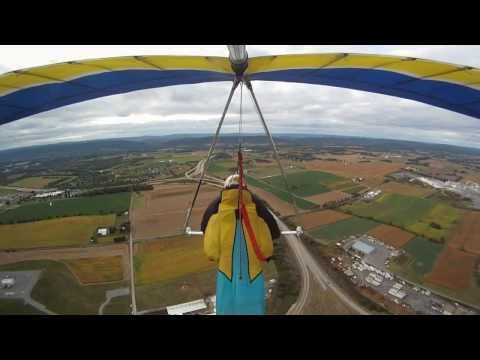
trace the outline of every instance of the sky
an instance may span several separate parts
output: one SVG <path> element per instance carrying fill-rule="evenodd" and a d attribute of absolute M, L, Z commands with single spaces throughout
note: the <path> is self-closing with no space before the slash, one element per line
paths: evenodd
<path fill-rule="evenodd" d="M 480 148 L 480 120 L 421 103 L 389 96 L 333 87 L 315 85 L 263 82 L 253 82 L 257 98 L 272 133 L 299 133 L 361 136 L 448 144 Z M 0 126 L 0 150 L 10 148 L 70 141 L 80 141 L 107 138 L 162 135 L 180 133 L 214 133 L 231 86 L 227 81 L 207 84 L 184 85 L 139 91 L 106 97 L 68 106 L 32 116 Z M 120 56 L 145 55 L 187 55 L 228 56 L 226 45 L 170 45 L 166 46 L 108 45 L 51 45 L 34 45 L 30 46 L 0 45 L 0 73 L 30 67 L 67 61 Z M 480 46 L 424 45 L 353 46 L 345 45 L 246 45 L 249 57 L 265 55 L 304 53 L 347 52 L 405 56 L 423 58 L 480 68 Z M 244 132 L 259 132 L 263 131 L 246 90 L 243 102 Z M 240 94 L 238 90 L 226 119 L 223 132 L 238 132 Z"/>

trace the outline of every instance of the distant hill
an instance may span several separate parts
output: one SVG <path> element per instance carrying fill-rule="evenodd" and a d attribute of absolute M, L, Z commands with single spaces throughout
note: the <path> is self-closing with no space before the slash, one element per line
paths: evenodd
<path fill-rule="evenodd" d="M 70 142 L 11 149 L 0 151 L 0 163 L 49 159 L 109 155 L 128 153 L 148 152 L 168 148 L 179 151 L 187 151 L 195 149 L 208 149 L 213 135 L 199 134 L 177 134 L 161 136 L 149 136 L 129 138 L 105 139 L 80 142 Z M 408 141 L 325 135 L 295 134 L 276 134 L 274 137 L 279 144 L 307 146 L 317 149 L 327 148 L 340 149 L 347 147 L 360 147 L 367 151 L 411 151 L 437 153 L 453 156 L 458 155 L 473 155 L 480 156 L 480 149 L 471 148 L 440 144 L 425 143 Z M 255 134 L 244 134 L 246 145 L 263 145 L 268 146 L 267 138 L 263 135 Z M 219 145 L 229 145 L 234 146 L 238 142 L 237 134 L 222 134 L 219 140 Z"/>

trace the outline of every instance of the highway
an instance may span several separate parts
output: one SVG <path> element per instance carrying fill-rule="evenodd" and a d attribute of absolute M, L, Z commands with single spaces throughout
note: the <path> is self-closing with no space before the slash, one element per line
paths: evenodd
<path fill-rule="evenodd" d="M 302 314 L 303 309 L 310 295 L 310 285 L 312 280 L 316 280 L 320 285 L 323 290 L 331 289 L 338 297 L 342 301 L 358 314 L 365 315 L 369 315 L 368 311 L 359 305 L 337 285 L 336 285 L 309 252 L 303 243 L 294 235 L 284 235 L 295 256 L 301 270 L 302 284 L 298 300 L 290 307 L 286 315 L 295 315 Z M 281 230 L 289 230 L 288 228 L 276 215 L 272 214 L 275 218 Z"/>

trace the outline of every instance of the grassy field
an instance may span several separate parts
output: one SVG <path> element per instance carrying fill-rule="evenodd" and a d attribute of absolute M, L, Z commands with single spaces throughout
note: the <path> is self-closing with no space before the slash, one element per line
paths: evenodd
<path fill-rule="evenodd" d="M 16 193 L 17 193 L 17 191 L 12 189 L 8 189 L 2 188 L 0 186 L 0 196 L 4 196 L 9 195 Z"/>
<path fill-rule="evenodd" d="M 97 215 L 124 212 L 129 209 L 130 193 L 117 193 L 115 194 L 109 194 L 86 197 L 67 199 L 52 201 L 52 206 L 46 201 L 25 204 L 0 214 L 0 224 L 41 220 L 58 217 L 86 215 Z"/>
<path fill-rule="evenodd" d="M 215 264 L 207 259 L 203 251 L 203 243 L 200 238 L 183 236 L 179 236 L 152 241 L 146 241 L 138 245 L 139 249 L 134 259 L 136 285 L 142 285 L 157 282 L 167 281 L 173 279 L 192 273 L 207 271 L 214 268 Z"/>
<path fill-rule="evenodd" d="M 289 174 L 286 175 L 290 190 L 296 195 L 300 197 L 310 196 L 330 191 L 330 189 L 336 189 L 335 184 L 344 182 L 347 180 L 332 174 L 319 171 L 302 171 Z M 286 190 L 282 175 L 266 178 L 264 180 L 274 187 L 282 190 Z"/>
<path fill-rule="evenodd" d="M 353 205 L 347 205 L 342 208 L 346 211 L 349 211 L 356 215 L 363 217 L 371 218 L 384 223 L 401 227 L 420 235 L 440 241 L 444 241 L 448 235 L 451 228 L 455 223 L 460 214 L 458 210 L 450 206 L 427 199 L 397 194 L 384 194 L 375 201 L 370 203 L 364 202 L 358 202 Z M 436 229 L 430 226 L 431 222 L 437 223 L 442 228 Z"/>
<path fill-rule="evenodd" d="M 424 275 L 432 271 L 435 262 L 438 256 L 442 250 L 443 246 L 428 240 L 421 237 L 416 237 L 403 246 L 403 249 L 408 253 L 411 260 L 410 264 L 409 264 L 416 273 L 420 275 Z"/>
<path fill-rule="evenodd" d="M 287 191 L 274 187 L 265 181 L 256 179 L 250 176 L 246 175 L 247 184 L 250 184 L 257 187 L 269 192 L 273 194 L 285 202 L 292 203 L 291 198 Z M 317 207 L 317 205 L 311 202 L 296 196 L 295 200 L 298 207 L 302 209 L 311 209 Z"/>
<path fill-rule="evenodd" d="M 328 245 L 341 240 L 351 235 L 367 233 L 371 229 L 379 225 L 377 222 L 366 219 L 355 217 L 350 218 L 346 219 L 311 230 L 308 231 L 312 236 L 320 240 L 321 244 Z"/>
<path fill-rule="evenodd" d="M 59 176 L 53 176 L 45 177 L 41 176 L 37 176 L 35 177 L 30 177 L 15 181 L 15 182 L 9 184 L 9 186 L 17 187 L 30 188 L 38 189 L 48 187 L 48 184 L 61 179 L 65 177 Z"/>
<path fill-rule="evenodd" d="M 66 260 L 64 261 L 75 274 L 82 284 L 92 284 L 96 283 L 120 281 L 123 280 L 123 273 L 122 256 L 112 256 L 110 257 L 100 257 Z"/>
<path fill-rule="evenodd" d="M 97 216 L 91 216 L 71 217 L 19 224 L 4 225 L 0 225 L 0 249 L 23 249 L 39 247 L 47 247 L 77 245 L 88 245 L 91 237 L 97 227 L 106 226 L 112 226 L 115 221 L 115 215 L 101 215 Z"/>
<path fill-rule="evenodd" d="M 53 261 L 29 261 L 19 263 L 0 266 L 1 271 L 43 270 L 41 277 L 32 292 L 32 298 L 46 306 L 50 310 L 56 313 L 71 315 L 80 314 L 97 314 L 99 307 L 105 300 L 105 292 L 112 289 L 127 286 L 127 282 L 119 282 L 115 284 L 82 286 L 70 271 L 64 263 Z"/>
<path fill-rule="evenodd" d="M 103 314 L 106 315 L 125 315 L 130 313 L 130 309 L 131 299 L 130 295 L 126 295 L 128 296 L 123 296 L 112 298 L 108 304 L 104 307 Z"/>
<path fill-rule="evenodd" d="M 191 301 L 199 299 L 205 296 L 215 295 L 216 289 L 216 270 L 212 269 L 207 271 L 197 273 L 193 273 L 168 281 L 147 284 L 136 287 L 136 297 L 138 309 L 143 310 L 168 306 Z"/>
<path fill-rule="evenodd" d="M 45 314 L 39 310 L 28 304 L 24 304 L 24 301 L 20 299 L 0 299 L 0 315 L 40 315 Z"/>

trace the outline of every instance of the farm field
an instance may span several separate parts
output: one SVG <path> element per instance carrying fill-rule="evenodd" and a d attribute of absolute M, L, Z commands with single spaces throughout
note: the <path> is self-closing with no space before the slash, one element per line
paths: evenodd
<path fill-rule="evenodd" d="M 203 252 L 203 243 L 200 237 L 177 236 L 177 237 L 168 238 L 138 243 L 134 262 L 135 268 L 135 275 L 136 284 L 140 286 L 151 283 L 166 281 L 193 273 L 201 272 L 213 269 L 216 265 L 207 259 Z"/>
<path fill-rule="evenodd" d="M 104 307 L 103 314 L 106 315 L 126 315 L 130 313 L 130 309 L 131 299 L 130 295 L 126 296 L 124 296 L 116 297 L 112 298 L 108 304 Z"/>
<path fill-rule="evenodd" d="M 76 245 L 89 245 L 89 240 L 97 227 L 106 226 L 112 226 L 115 221 L 115 215 L 99 215 L 97 216 L 92 216 L 70 217 L 18 224 L 0 225 L 0 249 L 23 249 L 41 247 L 65 246 Z"/>
<path fill-rule="evenodd" d="M 377 161 L 358 163 L 359 159 L 355 154 L 355 158 L 346 161 L 346 164 L 343 160 L 337 161 L 315 160 L 304 163 L 307 170 L 319 170 L 331 173 L 340 176 L 350 178 L 357 176 L 367 179 L 375 179 L 379 180 L 388 174 L 399 170 L 403 165 L 399 163 L 389 163 Z M 332 156 L 336 158 L 340 158 L 337 154 Z"/>
<path fill-rule="evenodd" d="M 135 239 L 153 239 L 164 236 L 170 236 L 182 234 L 184 231 L 184 225 L 186 213 L 191 202 L 195 184 L 189 184 L 185 185 L 173 184 L 167 185 L 158 185 L 154 186 L 154 190 L 142 192 L 141 195 L 135 195 L 134 200 L 134 206 L 131 217 Z M 206 208 L 219 194 L 219 189 L 202 185 L 195 206 L 192 212 L 192 218 L 191 225 L 192 229 L 199 229 L 202 216 Z"/>
<path fill-rule="evenodd" d="M 431 271 L 437 258 L 443 249 L 445 247 L 441 245 L 428 240 L 421 237 L 416 237 L 403 246 L 403 248 L 409 255 L 412 260 L 410 264 L 411 268 L 419 275 L 425 275 Z"/>
<path fill-rule="evenodd" d="M 384 243 L 392 246 L 398 249 L 405 245 L 409 241 L 415 237 L 415 235 L 395 227 L 383 224 L 370 230 L 369 234 L 375 237 Z"/>
<path fill-rule="evenodd" d="M 39 270 L 43 270 L 39 280 L 32 292 L 32 298 L 44 305 L 50 310 L 56 313 L 68 315 L 97 314 L 99 307 L 105 300 L 105 291 L 127 286 L 127 282 L 118 282 L 114 284 L 104 285 L 96 285 L 82 286 L 64 263 L 53 261 L 43 260 L 41 261 L 30 261 L 0 266 L 1 271 Z"/>
<path fill-rule="evenodd" d="M 377 222 L 370 220 L 356 217 L 352 217 L 347 219 L 343 220 L 317 228 L 310 230 L 309 233 L 316 238 L 318 238 L 322 244 L 329 245 L 333 243 L 341 240 L 351 235 L 360 234 L 368 232 L 370 229 L 379 225 Z"/>
<path fill-rule="evenodd" d="M 52 201 L 52 206 L 50 206 L 48 201 L 37 202 L 25 204 L 13 209 L 0 213 L 0 224 L 4 224 L 18 222 L 24 222 L 41 220 L 58 217 L 89 215 L 100 215 L 127 211 L 129 207 L 130 197 L 130 193 L 118 193 L 114 194 L 109 194 L 86 197 L 58 200 Z"/>
<path fill-rule="evenodd" d="M 329 224 L 333 223 L 350 218 L 352 216 L 347 214 L 332 210 L 329 209 L 321 211 L 304 213 L 300 216 L 303 228 L 307 230 Z"/>
<path fill-rule="evenodd" d="M 472 211 L 467 211 L 464 215 L 459 221 L 459 226 L 456 227 L 453 236 L 449 242 L 449 246 L 475 254 L 480 256 L 480 212 Z"/>
<path fill-rule="evenodd" d="M 331 192 L 327 192 L 311 196 L 305 197 L 306 200 L 310 201 L 319 205 L 323 205 L 328 202 L 333 201 L 337 201 L 349 198 L 351 197 L 351 195 L 340 191 L 329 191 Z"/>
<path fill-rule="evenodd" d="M 71 270 L 77 277 L 82 284 L 90 284 L 119 281 L 123 280 L 123 271 L 122 256 L 114 256 L 112 257 L 106 257 L 84 258 L 80 259 L 64 260 Z"/>
<path fill-rule="evenodd" d="M 327 192 L 331 189 L 333 189 L 340 183 L 342 184 L 347 181 L 347 185 L 351 187 L 351 181 L 348 180 L 329 173 L 318 171 L 302 171 L 289 174 L 286 175 L 291 192 L 300 197 L 304 197 L 311 196 Z M 281 175 L 262 179 L 266 182 L 276 188 L 286 191 L 286 188 L 282 176 Z"/>
<path fill-rule="evenodd" d="M 380 189 L 384 192 L 399 194 L 403 195 L 421 197 L 425 197 L 431 195 L 436 191 L 434 189 L 408 183 L 402 183 L 393 181 L 389 181 L 379 186 Z"/>
<path fill-rule="evenodd" d="M 4 196 L 13 194 L 17 193 L 17 191 L 12 189 L 4 188 L 0 187 L 0 196 Z"/>
<path fill-rule="evenodd" d="M 466 289 L 470 287 L 474 277 L 475 266 L 479 259 L 478 256 L 461 251 L 448 246 L 447 245 L 442 253 L 441 253 L 436 262 L 432 272 L 425 277 L 428 282 L 451 289 L 456 290 Z"/>
<path fill-rule="evenodd" d="M 291 215 L 295 213 L 293 206 L 288 202 L 282 200 L 273 194 L 267 191 L 257 187 L 249 186 L 249 189 L 256 195 L 266 202 L 271 208 L 277 212 L 282 216 L 287 216 Z"/>
<path fill-rule="evenodd" d="M 48 184 L 67 177 L 57 176 L 50 176 L 46 177 L 42 176 L 37 176 L 35 177 L 30 177 L 15 181 L 15 182 L 9 184 L 8 186 L 25 188 L 30 188 L 39 189 L 48 187 Z"/>
<path fill-rule="evenodd" d="M 279 199 L 288 203 L 291 203 L 291 199 L 289 194 L 287 191 L 274 187 L 270 184 L 262 180 L 259 180 L 247 175 L 246 174 L 247 184 L 269 192 L 279 198 Z M 295 199 L 296 205 L 297 203 L 298 208 L 303 209 L 311 209 L 319 206 L 315 204 L 302 198 L 297 196 Z"/>
<path fill-rule="evenodd" d="M 447 237 L 451 228 L 455 223 L 460 214 L 458 210 L 448 205 L 437 202 L 432 200 L 396 194 L 384 194 L 371 203 L 363 202 L 341 207 L 346 211 L 350 211 L 354 214 L 363 217 L 372 218 L 383 223 L 395 225 L 416 233 L 417 234 L 443 242 Z M 440 226 L 440 229 L 433 228 L 430 224 L 434 222 Z"/>

